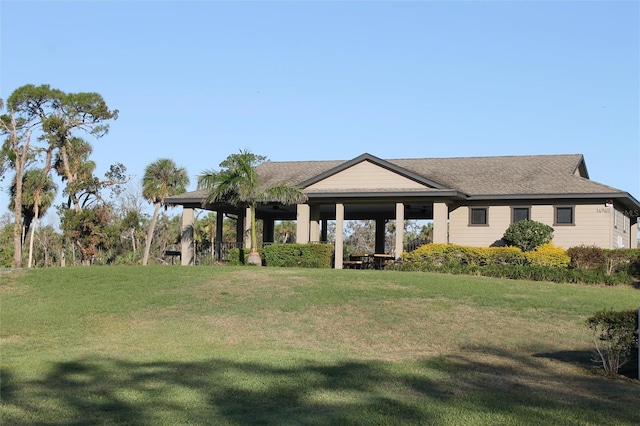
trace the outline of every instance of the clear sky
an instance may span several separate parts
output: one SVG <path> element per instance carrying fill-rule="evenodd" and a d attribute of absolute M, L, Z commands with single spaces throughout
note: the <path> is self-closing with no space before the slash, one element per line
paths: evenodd
<path fill-rule="evenodd" d="M 357 1 L 19 1 L 3 0 L 0 4 L 0 97 L 5 99 L 22 84 L 47 84 L 67 92 L 98 92 L 121 114 L 106 137 L 92 141 L 100 175 L 114 162 L 125 163 L 137 186 L 147 164 L 166 156 L 187 169 L 194 189 L 198 173 L 215 167 L 230 154 L 246 148 L 273 161 L 350 159 L 366 152 L 384 159 L 400 158 L 584 153 L 591 179 L 626 191 L 640 199 L 640 1 Z M 7 210 L 7 179 L 1 182 L 0 213 Z"/>

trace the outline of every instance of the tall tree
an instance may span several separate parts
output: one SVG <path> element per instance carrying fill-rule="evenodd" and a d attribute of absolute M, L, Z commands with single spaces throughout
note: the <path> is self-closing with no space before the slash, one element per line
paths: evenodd
<path fill-rule="evenodd" d="M 198 184 L 199 188 L 207 190 L 208 194 L 204 204 L 220 202 L 226 203 L 240 207 L 248 207 L 250 211 L 251 232 L 250 249 L 248 260 L 249 264 L 261 265 L 261 260 L 257 250 L 257 240 L 255 211 L 258 204 L 272 202 L 276 202 L 284 204 L 296 204 L 306 201 L 307 197 L 301 189 L 294 186 L 283 184 L 266 187 L 262 186 L 256 169 L 262 162 L 267 161 L 266 157 L 254 154 L 247 150 L 241 150 L 239 154 L 232 154 L 220 164 L 221 171 L 210 170 L 204 171 L 199 177 Z"/>
<path fill-rule="evenodd" d="M 32 134 L 39 124 L 38 117 L 21 108 L 20 103 L 16 100 L 15 93 L 7 101 L 8 113 L 0 116 L 0 131 L 7 137 L 2 146 L 2 159 L 3 169 L 7 167 L 12 168 L 15 172 L 13 180 L 11 205 L 14 215 L 13 240 L 14 246 L 12 267 L 22 267 L 23 228 L 22 223 L 22 203 L 24 175 L 28 162 L 34 159 L 37 152 L 36 148 L 32 146 Z M 32 94 L 31 104 L 32 108 L 40 108 L 50 99 L 47 93 L 42 91 Z"/>
<path fill-rule="evenodd" d="M 23 240 L 26 239 L 26 235 L 30 233 L 28 267 L 32 267 L 34 237 L 37 226 L 38 219 L 42 217 L 53 203 L 57 190 L 57 186 L 53 181 L 50 175 L 46 174 L 43 169 L 30 169 L 25 172 L 23 178 L 22 212 L 23 222 Z M 14 183 L 11 188 L 12 199 L 11 206 L 13 202 L 13 195 L 15 190 L 16 184 Z"/>
<path fill-rule="evenodd" d="M 75 131 L 82 131 L 99 138 L 108 132 L 108 120 L 117 119 L 118 111 L 109 109 L 101 96 L 96 93 L 65 93 L 48 85 L 25 85 L 15 90 L 6 101 L 8 113 L 0 118 L 0 130 L 9 137 L 3 145 L 3 157 L 8 159 L 15 172 L 16 189 L 14 197 L 14 213 L 15 217 L 14 232 L 14 244 L 16 248 L 14 255 L 14 266 L 22 266 L 22 255 L 19 211 L 22 205 L 22 178 L 27 162 L 37 154 L 45 152 L 46 156 L 43 169 L 45 176 L 49 174 L 53 152 L 58 150 L 65 173 L 69 168 L 70 156 L 68 150 Z M 32 147 L 31 135 L 38 131 L 38 147 Z"/>
<path fill-rule="evenodd" d="M 165 158 L 161 158 L 150 164 L 146 167 L 142 182 L 142 191 L 143 197 L 155 206 L 153 215 L 149 226 L 143 258 L 143 265 L 147 265 L 154 231 L 156 224 L 160 208 L 164 203 L 166 197 L 184 192 L 186 187 L 189 183 L 189 179 L 186 170 L 181 167 L 177 167 L 173 160 Z"/>

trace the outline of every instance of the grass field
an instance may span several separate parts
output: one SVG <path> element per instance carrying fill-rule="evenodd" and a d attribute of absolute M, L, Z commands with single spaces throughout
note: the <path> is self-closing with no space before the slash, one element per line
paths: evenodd
<path fill-rule="evenodd" d="M 505 425 L 541 424 L 610 425 L 640 425 L 640 381 L 605 378 L 591 361 L 592 340 L 584 319 L 600 309 L 637 309 L 640 304 L 640 290 L 630 287 L 597 287 L 391 271 L 327 270 L 229 267 L 93 267 L 0 272 L 1 418 L 2 425 L 121 424 L 150 425 L 202 424 L 229 425 L 264 424 L 289 425 L 370 424 Z"/>

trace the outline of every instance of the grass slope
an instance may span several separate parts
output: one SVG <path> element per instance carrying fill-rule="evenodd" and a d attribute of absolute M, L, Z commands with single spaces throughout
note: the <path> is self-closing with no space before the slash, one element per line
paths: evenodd
<path fill-rule="evenodd" d="M 249 424 L 436 424 L 440 425 L 605 424 L 640 424 L 640 384 L 636 381 L 606 379 L 591 364 L 591 334 L 583 321 L 600 309 L 636 309 L 640 304 L 640 291 L 629 287 L 592 287 L 410 272 L 219 267 L 149 267 L 97 267 L 19 271 L 0 274 L 1 398 L 1 424 L 134 424 L 139 425 L 214 424 L 242 425 Z"/>

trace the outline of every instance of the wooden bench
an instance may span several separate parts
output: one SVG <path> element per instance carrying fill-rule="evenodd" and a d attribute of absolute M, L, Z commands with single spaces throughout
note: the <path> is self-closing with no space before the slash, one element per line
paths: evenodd
<path fill-rule="evenodd" d="M 344 260 L 343 263 L 343 267 L 353 269 L 361 269 L 363 264 L 363 261 L 359 260 Z"/>

